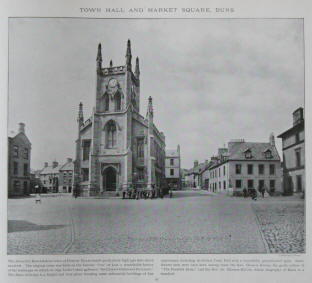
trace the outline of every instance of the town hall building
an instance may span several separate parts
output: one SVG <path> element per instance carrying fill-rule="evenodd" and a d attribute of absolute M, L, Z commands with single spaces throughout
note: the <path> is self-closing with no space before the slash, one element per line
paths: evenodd
<path fill-rule="evenodd" d="M 84 120 L 82 102 L 79 106 L 78 121 L 78 137 L 76 141 L 76 156 L 74 174 L 74 184 L 82 196 L 102 195 L 106 190 L 118 192 L 127 188 L 135 187 L 149 190 L 153 187 L 162 187 L 165 182 L 165 135 L 157 129 L 153 122 L 153 109 L 152 98 L 149 96 L 147 113 L 145 117 L 140 114 L 140 75 L 139 60 L 137 56 L 134 73 L 132 69 L 131 43 L 128 39 L 127 46 L 125 65 L 119 66 L 114 66 L 111 60 L 108 67 L 102 67 L 102 61 L 101 44 L 99 44 L 96 62 L 97 79 L 96 84 L 96 103 L 91 117 Z"/>

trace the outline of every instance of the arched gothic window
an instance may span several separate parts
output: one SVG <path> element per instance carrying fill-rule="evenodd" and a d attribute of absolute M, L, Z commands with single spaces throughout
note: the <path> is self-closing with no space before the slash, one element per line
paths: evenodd
<path fill-rule="evenodd" d="M 106 148 L 114 148 L 116 146 L 117 142 L 116 135 L 117 130 L 116 123 L 112 120 L 108 122 L 105 127 L 106 144 Z"/>
<path fill-rule="evenodd" d="M 137 157 L 140 158 L 144 158 L 144 138 L 138 138 L 137 141 Z"/>
<path fill-rule="evenodd" d="M 115 111 L 120 111 L 121 109 L 121 96 L 119 92 L 117 92 L 115 96 Z"/>
<path fill-rule="evenodd" d="M 105 103 L 104 107 L 105 111 L 109 111 L 109 95 L 107 94 L 105 94 L 104 99 L 104 105 Z"/>

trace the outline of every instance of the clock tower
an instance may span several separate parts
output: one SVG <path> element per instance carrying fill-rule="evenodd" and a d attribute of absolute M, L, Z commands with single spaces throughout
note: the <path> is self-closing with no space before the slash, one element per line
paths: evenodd
<path fill-rule="evenodd" d="M 132 70 L 132 62 L 131 43 L 128 39 L 124 65 L 114 67 L 112 59 L 107 67 L 102 67 L 102 51 L 101 44 L 98 45 L 96 81 L 96 103 L 93 115 L 90 163 L 90 170 L 89 175 L 91 188 L 103 188 L 116 190 L 116 184 L 126 187 L 130 183 L 132 183 L 132 153 L 133 149 L 132 142 L 133 138 L 132 125 L 132 119 L 133 113 L 138 113 L 140 108 L 140 80 L 139 61 L 137 57 L 136 62 L 135 74 Z"/>
<path fill-rule="evenodd" d="M 77 141 L 76 168 L 77 182 L 80 186 L 82 195 L 87 196 L 103 194 L 108 191 L 120 192 L 126 188 L 130 188 L 135 183 L 137 187 L 151 188 L 154 183 L 160 185 L 164 178 L 164 156 L 165 138 L 163 133 L 158 131 L 153 123 L 152 102 L 150 97 L 148 115 L 145 117 L 140 114 L 140 73 L 139 58 L 135 59 L 135 71 L 132 70 L 132 58 L 131 43 L 128 39 L 124 65 L 114 66 L 112 59 L 106 67 L 102 66 L 103 61 L 101 44 L 98 45 L 96 61 L 96 87 L 95 106 L 91 117 L 85 121 L 79 120 L 79 132 Z"/>

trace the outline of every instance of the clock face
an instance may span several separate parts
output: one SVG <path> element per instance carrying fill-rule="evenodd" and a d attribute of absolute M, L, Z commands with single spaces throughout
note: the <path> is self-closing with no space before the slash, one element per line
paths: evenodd
<path fill-rule="evenodd" d="M 110 88 L 111 87 L 113 88 L 117 86 L 118 82 L 116 79 L 111 79 L 108 84 Z"/>

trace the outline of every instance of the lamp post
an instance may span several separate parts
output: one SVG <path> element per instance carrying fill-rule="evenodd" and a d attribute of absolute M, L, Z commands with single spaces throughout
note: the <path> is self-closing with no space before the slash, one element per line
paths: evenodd
<path fill-rule="evenodd" d="M 133 187 L 136 188 L 137 183 L 138 173 L 135 171 L 133 174 Z"/>
<path fill-rule="evenodd" d="M 78 170 L 77 160 L 75 160 L 74 165 L 74 186 L 73 193 L 76 198 L 79 194 L 80 177 Z"/>

